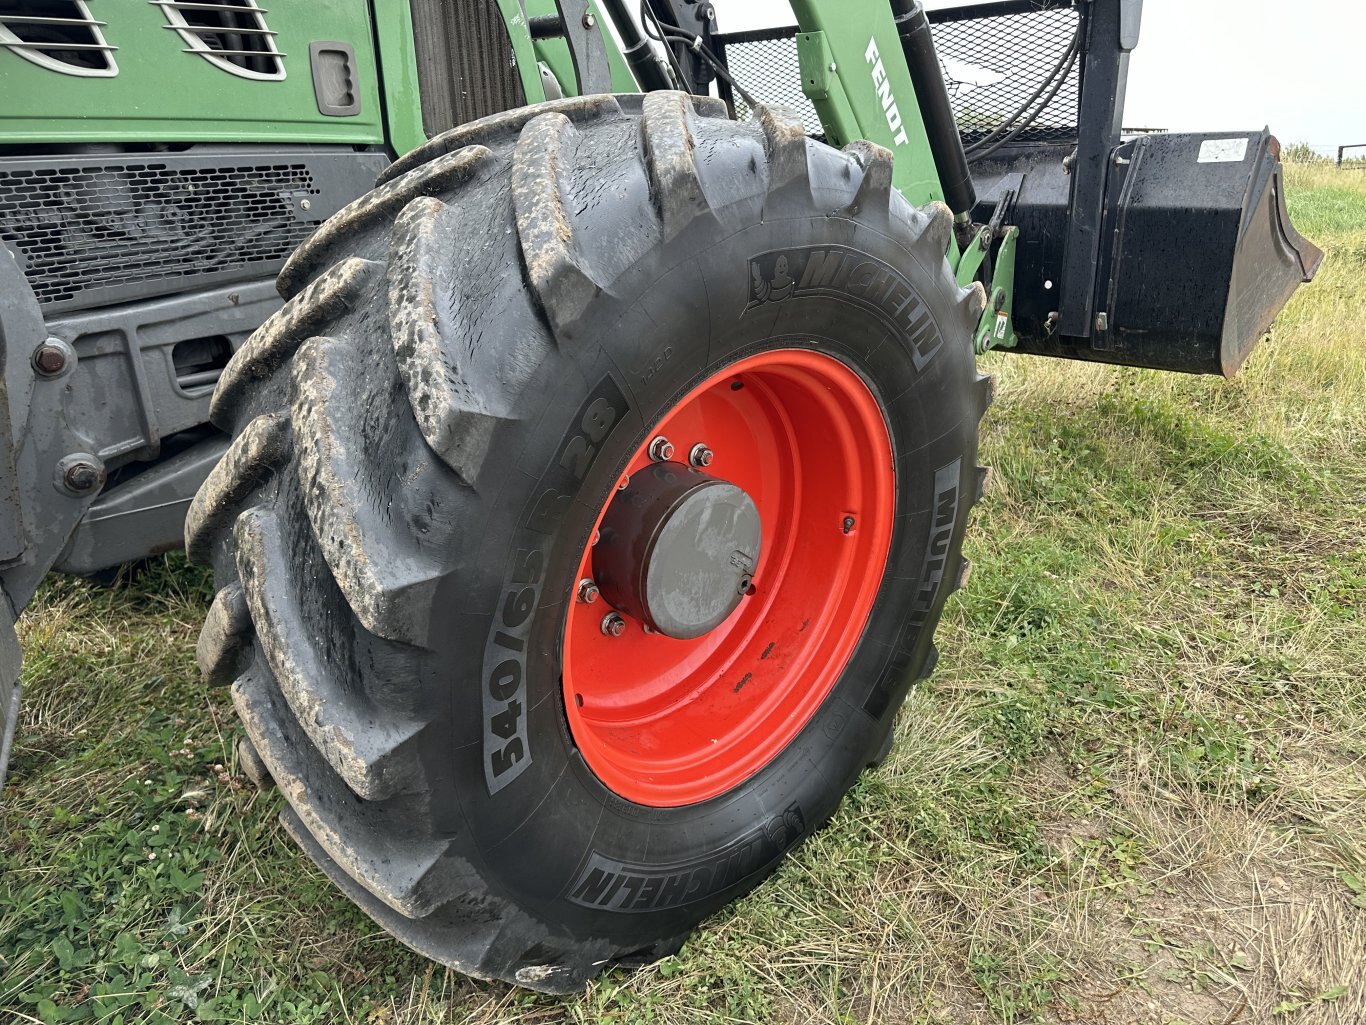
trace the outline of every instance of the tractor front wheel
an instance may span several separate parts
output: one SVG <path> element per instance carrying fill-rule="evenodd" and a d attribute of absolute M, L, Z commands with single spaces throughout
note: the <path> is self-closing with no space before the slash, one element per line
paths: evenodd
<path fill-rule="evenodd" d="M 753 125 L 730 122 L 719 104 L 674 93 L 564 100 L 499 116 L 438 137 L 394 165 L 375 192 L 330 219 L 293 257 L 279 278 L 287 303 L 235 356 L 216 392 L 212 416 L 236 441 L 197 498 L 186 527 L 190 554 L 214 564 L 219 588 L 199 649 L 207 678 L 229 683 L 252 746 L 288 801 L 285 825 L 342 890 L 405 944 L 467 973 L 560 993 L 580 988 L 606 965 L 670 954 L 702 918 L 755 886 L 791 848 L 827 821 L 859 773 L 881 756 L 908 685 L 933 667 L 933 626 L 961 571 L 961 537 L 979 486 L 976 427 L 990 394 L 971 357 L 982 292 L 957 288 L 944 258 L 951 225 L 946 208 L 913 209 L 892 189 L 890 153 L 863 143 L 841 152 L 807 140 L 797 120 L 769 109 Z"/>

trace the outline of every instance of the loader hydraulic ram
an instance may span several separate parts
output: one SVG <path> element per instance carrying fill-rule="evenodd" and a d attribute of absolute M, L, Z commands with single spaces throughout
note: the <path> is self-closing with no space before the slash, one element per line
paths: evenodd
<path fill-rule="evenodd" d="M 285 826 L 342 891 L 404 943 L 464 972 L 562 994 L 582 987 L 606 966 L 667 956 L 705 916 L 751 889 L 830 816 L 861 772 L 885 758 L 906 690 L 935 668 L 934 630 L 947 596 L 967 579 L 961 538 L 986 476 L 977 463 L 977 425 L 993 394 L 973 355 L 990 349 L 1231 375 L 1320 257 L 1287 220 L 1277 143 L 1265 132 L 1127 137 L 1120 129 L 1127 64 L 1140 32 L 1137 0 L 1012 0 L 928 13 L 913 0 L 794 0 L 797 26 L 726 36 L 706 0 L 509 0 L 340 0 L 265 13 L 253 2 L 173 3 L 95 20 L 90 0 L 0 12 L 0 69 L 12 110 L 0 115 L 0 361 L 0 722 L 8 742 L 17 718 L 19 651 L 11 624 L 50 567 L 86 573 L 181 543 L 217 580 L 197 654 L 207 684 L 230 687 L 245 731 L 238 754 L 249 774 L 283 792 Z M 161 42 L 175 36 L 196 71 L 173 96 L 154 90 Z"/>

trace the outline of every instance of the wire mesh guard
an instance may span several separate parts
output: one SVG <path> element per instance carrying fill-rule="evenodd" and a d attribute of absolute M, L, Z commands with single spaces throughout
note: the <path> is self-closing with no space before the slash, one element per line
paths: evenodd
<path fill-rule="evenodd" d="M 1033 1 L 1014 10 L 984 16 L 970 8 L 929 11 L 936 47 L 960 132 L 968 147 L 1047 101 L 1029 125 L 1015 137 L 1020 143 L 1075 138 L 1078 115 L 1080 73 L 1075 65 L 1050 100 L 1050 80 L 1065 63 L 1080 25 L 1078 9 L 1070 2 Z M 819 136 L 823 130 L 815 108 L 802 92 L 795 27 L 718 37 L 718 44 L 732 76 L 762 103 L 787 105 L 798 112 L 809 134 Z M 739 95 L 733 96 L 737 117 L 744 119 L 752 114 Z"/>
<path fill-rule="evenodd" d="M 0 171 L 0 240 L 15 253 L 40 303 L 52 308 L 86 305 L 99 290 L 159 279 L 180 279 L 282 261 L 317 226 L 295 216 L 295 204 L 304 197 L 319 195 L 310 170 L 303 164 L 182 167 L 146 161 L 77 166 L 55 165 Z"/>
<path fill-rule="evenodd" d="M 961 136 L 968 145 L 994 131 L 1023 109 L 1035 109 L 1030 97 L 1048 97 L 1048 89 L 1040 90 L 1064 63 L 1078 32 L 1079 13 L 1070 5 L 988 17 L 940 20 L 933 25 L 933 34 Z M 1080 75 L 1075 65 L 1066 79 L 1033 121 L 1017 137 L 1020 142 L 1038 142 L 1075 136 L 1078 117 Z"/>
<path fill-rule="evenodd" d="M 822 137 L 824 130 L 813 104 L 803 93 L 801 81 L 795 28 L 776 30 L 780 35 L 769 32 L 747 33 L 718 41 L 718 47 L 725 40 L 720 53 L 732 77 L 761 104 L 786 106 L 796 111 L 800 116 L 807 133 L 815 137 Z M 723 97 L 733 102 L 737 119 L 746 120 L 752 117 L 752 110 L 740 95 L 727 96 Z"/>

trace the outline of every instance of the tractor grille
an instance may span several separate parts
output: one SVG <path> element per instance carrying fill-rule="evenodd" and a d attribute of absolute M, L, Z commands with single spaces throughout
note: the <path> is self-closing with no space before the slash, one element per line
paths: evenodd
<path fill-rule="evenodd" d="M 1007 0 L 986 5 L 928 11 L 936 46 L 961 136 L 967 146 L 995 131 L 1023 109 L 1032 109 L 1031 96 L 1046 96 L 1052 87 L 1038 91 L 1065 60 L 1079 29 L 1080 15 L 1076 0 Z M 733 77 L 762 103 L 789 105 L 799 113 L 809 133 L 818 136 L 822 129 L 816 110 L 802 92 L 796 41 L 796 26 L 717 36 L 722 57 Z M 1076 138 L 1080 72 L 1074 66 L 1052 98 L 1017 139 L 1023 142 Z M 722 82 L 720 95 L 733 105 L 741 120 L 751 115 L 746 104 Z"/>
<path fill-rule="evenodd" d="M 526 100 L 512 43 L 496 0 L 411 0 L 422 118 L 425 133 L 431 137 L 462 124 L 524 105 Z"/>
<path fill-rule="evenodd" d="M 100 31 L 107 24 L 93 18 L 85 0 L 0 0 L 0 45 L 27 60 L 53 71 L 83 77 L 112 77 L 118 73 L 113 54 L 117 48 L 108 44 Z"/>
<path fill-rule="evenodd" d="M 283 54 L 276 49 L 274 40 L 276 33 L 269 29 L 264 19 L 265 11 L 258 7 L 255 0 L 148 0 L 152 5 L 163 10 L 168 22 L 167 27 L 175 30 L 187 44 L 185 52 L 199 55 L 219 68 L 242 77 L 265 80 L 284 79 Z"/>
<path fill-rule="evenodd" d="M 255 273 L 273 273 L 292 250 L 314 229 L 316 218 L 298 212 L 303 201 L 320 193 L 307 163 L 203 163 L 177 154 L 153 158 L 128 157 L 100 162 L 82 158 L 30 159 L 0 162 L 0 239 L 14 254 L 41 304 L 52 311 L 83 308 L 110 301 L 179 290 L 187 278 L 237 279 Z"/>

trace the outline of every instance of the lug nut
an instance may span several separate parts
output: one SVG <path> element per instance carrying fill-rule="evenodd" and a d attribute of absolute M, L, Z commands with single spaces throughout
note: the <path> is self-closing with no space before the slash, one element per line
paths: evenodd
<path fill-rule="evenodd" d="M 714 454 L 712 450 L 703 443 L 698 443 L 691 449 L 689 458 L 691 465 L 697 468 L 705 469 L 711 465 L 714 459 Z"/>
<path fill-rule="evenodd" d="M 40 374 L 47 377 L 53 377 L 62 373 L 67 365 L 67 356 L 63 348 L 49 342 L 39 346 L 33 355 L 33 365 Z"/>
<path fill-rule="evenodd" d="M 596 602 L 600 594 L 599 588 L 592 579 L 584 579 L 578 584 L 577 595 L 579 601 L 586 604 L 592 604 Z"/>
<path fill-rule="evenodd" d="M 86 493 L 99 486 L 101 479 L 101 473 L 98 467 L 89 462 L 81 461 L 72 464 L 66 469 L 63 479 L 67 488 L 76 493 Z"/>
<path fill-rule="evenodd" d="M 623 491 L 628 488 L 630 481 L 630 475 L 624 475 L 619 482 L 618 487 L 618 491 Z"/>
<path fill-rule="evenodd" d="M 653 461 L 662 462 L 671 460 L 676 450 L 673 445 L 667 438 L 661 436 L 655 438 L 651 443 L 648 454 Z"/>
<path fill-rule="evenodd" d="M 627 625 L 625 620 L 619 613 L 613 612 L 605 616 L 602 622 L 601 627 L 603 634 L 609 637 L 615 638 L 620 637 L 625 633 Z"/>

